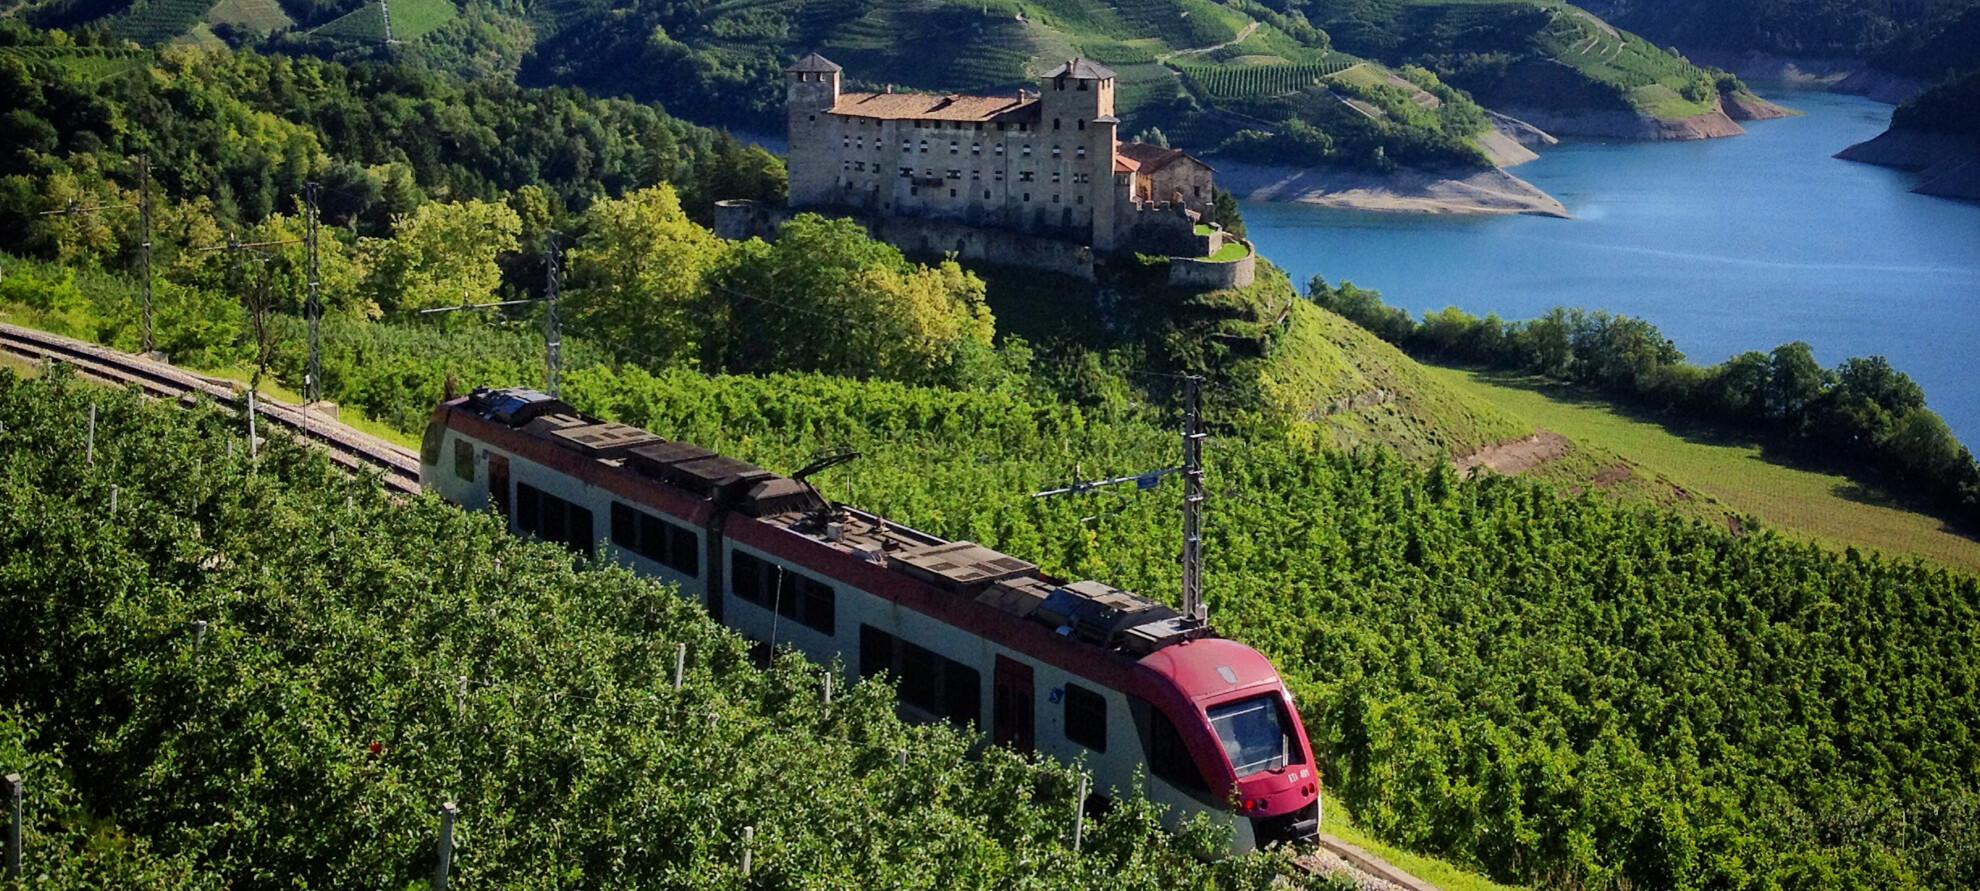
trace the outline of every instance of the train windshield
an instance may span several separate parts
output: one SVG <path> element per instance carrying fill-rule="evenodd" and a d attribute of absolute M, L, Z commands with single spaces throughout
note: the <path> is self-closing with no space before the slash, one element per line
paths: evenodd
<path fill-rule="evenodd" d="M 1285 711 L 1276 693 L 1259 696 L 1210 708 L 1206 713 L 1238 777 L 1242 777 L 1259 771 L 1276 769 L 1302 761 Z"/>

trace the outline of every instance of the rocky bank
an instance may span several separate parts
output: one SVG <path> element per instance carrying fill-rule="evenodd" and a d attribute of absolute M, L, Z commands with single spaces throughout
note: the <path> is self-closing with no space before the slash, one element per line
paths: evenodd
<path fill-rule="evenodd" d="M 1836 154 L 1836 158 L 1919 172 L 1921 181 L 1912 191 L 1923 194 L 1980 202 L 1980 137 L 1900 130 L 1890 130 L 1870 140 L 1850 147 Z"/>

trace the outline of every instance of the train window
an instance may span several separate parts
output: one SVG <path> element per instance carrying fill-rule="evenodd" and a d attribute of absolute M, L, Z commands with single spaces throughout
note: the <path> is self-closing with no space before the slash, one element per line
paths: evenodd
<path fill-rule="evenodd" d="M 528 484 L 518 482 L 516 486 L 516 504 L 515 523 L 520 530 L 546 540 L 560 543 L 588 557 L 594 553 L 593 528 L 593 516 L 590 510 L 544 492 Z"/>
<path fill-rule="evenodd" d="M 1299 763 L 1300 757 L 1281 701 L 1276 694 L 1266 694 L 1208 709 L 1207 715 L 1238 777 L 1243 777 L 1260 771 L 1281 768 L 1290 763 Z"/>
<path fill-rule="evenodd" d="M 836 635 L 836 590 L 831 586 L 736 550 L 731 555 L 731 589 L 736 596 L 829 635 Z"/>
<path fill-rule="evenodd" d="M 1208 793 L 1208 785 L 1178 730 L 1170 719 L 1159 709 L 1151 707 L 1148 747 L 1149 768 L 1152 775 L 1187 791 Z"/>
<path fill-rule="evenodd" d="M 1065 734 L 1068 739 L 1096 752 L 1105 753 L 1107 745 L 1107 703 L 1102 695 L 1069 682 L 1065 687 L 1064 704 L 1064 716 Z"/>
<path fill-rule="evenodd" d="M 456 439 L 454 453 L 454 471 L 460 479 L 472 482 L 475 478 L 474 445 L 469 439 Z"/>
<path fill-rule="evenodd" d="M 441 457 L 441 451 L 447 428 L 443 425 L 436 423 L 429 423 L 424 432 L 422 439 L 421 454 L 423 463 L 430 466 L 437 466 Z"/>
<path fill-rule="evenodd" d="M 960 725 L 980 721 L 981 674 L 975 669 L 871 626 L 862 624 L 860 628 L 860 675 L 865 678 L 886 672 L 894 677 L 901 701 L 922 711 Z"/>
<path fill-rule="evenodd" d="M 699 576 L 699 542 L 691 530 L 615 500 L 610 507 L 611 539 L 615 545 L 689 576 Z"/>

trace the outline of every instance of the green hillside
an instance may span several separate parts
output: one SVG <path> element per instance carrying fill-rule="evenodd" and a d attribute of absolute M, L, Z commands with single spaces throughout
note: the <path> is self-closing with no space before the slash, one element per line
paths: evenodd
<path fill-rule="evenodd" d="M 1468 0 L 1410 0 L 1400 3 L 1378 3 L 1361 0 L 1319 0 L 1307 14 L 1332 34 L 1336 45 L 1350 52 L 1398 63 L 1406 62 L 1430 69 L 1487 105 L 1570 110 L 1637 110 L 1662 119 L 1709 112 L 1720 92 L 1713 76 L 1636 35 L 1618 29 L 1581 8 L 1552 0 L 1512 0 L 1503 3 Z"/>
<path fill-rule="evenodd" d="M 1758 50 L 1792 56 L 1860 58 L 1875 55 L 1902 44 L 1922 40 L 1965 10 L 1976 6 L 1975 0 L 1917 0 L 1903 3 L 1890 0 L 1593 0 L 1585 5 L 1623 26 L 1645 34 L 1663 44 L 1739 51 Z"/>

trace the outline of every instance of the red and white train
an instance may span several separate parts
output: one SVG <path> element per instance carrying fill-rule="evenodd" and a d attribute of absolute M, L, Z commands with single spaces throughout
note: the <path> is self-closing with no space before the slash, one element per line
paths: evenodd
<path fill-rule="evenodd" d="M 642 430 L 582 416 L 568 404 L 531 389 L 482 389 L 437 406 L 421 445 L 421 485 L 452 503 L 504 513 L 513 529 L 616 560 L 678 585 L 682 594 L 700 599 L 713 617 L 757 641 L 793 646 L 825 665 L 836 658 L 863 677 L 885 672 L 895 680 L 902 714 L 986 728 L 993 742 L 1070 761 L 1084 757 L 1099 790 L 1126 790 L 1142 768 L 1145 795 L 1167 807 L 1170 824 L 1202 811 L 1234 826 L 1236 851 L 1312 839 L 1319 825 L 1318 774 L 1293 700 L 1269 660 L 1160 604 L 1095 581 L 1062 582 L 1024 561 L 967 541 L 953 542 L 824 499 L 806 482 Z"/>

